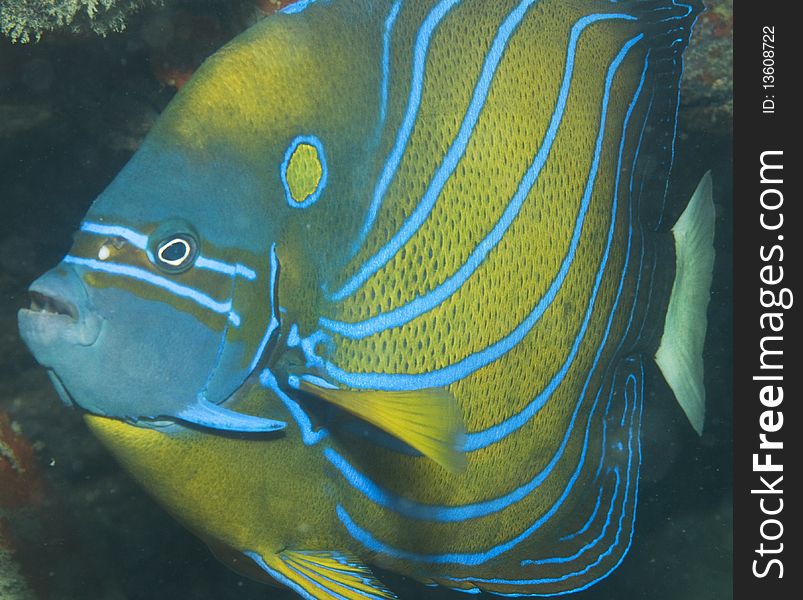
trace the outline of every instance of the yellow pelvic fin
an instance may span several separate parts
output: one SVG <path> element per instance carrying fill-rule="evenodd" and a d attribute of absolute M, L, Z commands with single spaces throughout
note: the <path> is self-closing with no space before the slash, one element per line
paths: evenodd
<path fill-rule="evenodd" d="M 305 598 L 316 600 L 362 600 L 367 598 L 374 600 L 388 600 L 398 598 L 387 589 L 359 559 L 348 554 L 337 552 L 318 551 L 314 552 L 298 551 L 283 551 L 278 556 L 274 555 L 265 559 L 256 553 L 250 552 L 246 553 L 270 575 Z"/>
<path fill-rule="evenodd" d="M 462 449 L 463 438 L 465 430 L 461 414 L 454 397 L 444 389 L 431 389 L 395 392 L 368 390 L 345 390 L 324 388 L 303 379 L 299 382 L 301 390 L 333 404 L 392 435 L 433 460 L 451 472 L 460 472 L 466 467 L 466 459 Z"/>

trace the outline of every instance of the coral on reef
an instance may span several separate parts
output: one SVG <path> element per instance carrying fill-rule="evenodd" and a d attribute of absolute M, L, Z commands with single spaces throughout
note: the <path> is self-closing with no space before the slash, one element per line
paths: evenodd
<path fill-rule="evenodd" d="M 26 42 L 39 39 L 44 32 L 65 29 L 75 32 L 91 31 L 103 35 L 111 31 L 121 31 L 125 26 L 126 17 L 146 5 L 162 4 L 164 0 L 130 0 L 126 1 L 112 0 L 0 0 L 0 30 L 13 41 Z"/>
<path fill-rule="evenodd" d="M 253 9 L 263 15 L 272 13 L 297 0 L 0 0 L 0 32 L 15 42 L 26 43 L 30 41 L 38 41 L 44 33 L 52 31 L 68 31 L 74 33 L 94 32 L 101 35 L 123 30 L 130 15 L 141 9 L 157 5 L 185 7 L 202 4 L 214 5 L 216 9 L 224 13 L 236 13 L 242 9 Z"/>

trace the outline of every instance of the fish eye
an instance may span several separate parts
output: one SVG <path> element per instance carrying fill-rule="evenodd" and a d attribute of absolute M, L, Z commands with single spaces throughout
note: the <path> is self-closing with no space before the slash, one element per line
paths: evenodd
<path fill-rule="evenodd" d="M 171 235 L 165 238 L 156 245 L 154 256 L 154 261 L 157 267 L 169 273 L 179 273 L 187 270 L 193 265 L 198 254 L 197 250 L 198 246 L 194 237 L 190 234 L 182 233 Z"/>

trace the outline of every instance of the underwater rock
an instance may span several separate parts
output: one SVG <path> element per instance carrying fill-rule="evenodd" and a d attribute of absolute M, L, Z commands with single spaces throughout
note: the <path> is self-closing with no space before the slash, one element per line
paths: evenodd
<path fill-rule="evenodd" d="M 681 93 L 682 109 L 689 128 L 726 134 L 732 129 L 733 111 L 733 0 L 706 0 L 707 10 L 701 14 L 696 24 L 692 41 L 685 55 L 685 67 Z"/>

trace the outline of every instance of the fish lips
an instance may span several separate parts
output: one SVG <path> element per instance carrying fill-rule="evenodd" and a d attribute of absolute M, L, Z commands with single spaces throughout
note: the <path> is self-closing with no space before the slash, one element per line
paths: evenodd
<path fill-rule="evenodd" d="M 30 307 L 19 309 L 18 316 L 20 335 L 41 365 L 51 368 L 57 368 L 59 363 L 64 360 L 66 352 L 77 346 L 87 347 L 92 345 L 99 339 L 105 321 L 91 308 L 88 294 L 79 276 L 71 267 L 62 265 L 44 274 L 29 287 Z"/>

